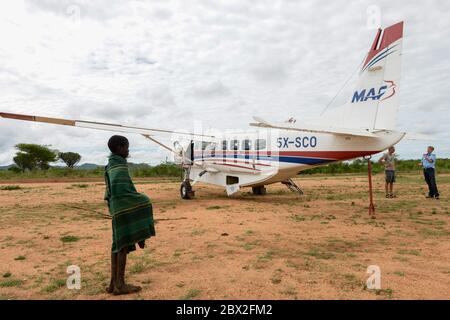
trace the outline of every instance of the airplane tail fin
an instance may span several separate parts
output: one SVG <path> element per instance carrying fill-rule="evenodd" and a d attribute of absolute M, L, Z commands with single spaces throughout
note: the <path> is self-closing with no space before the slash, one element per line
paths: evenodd
<path fill-rule="evenodd" d="M 332 120 L 325 113 L 325 118 L 333 121 L 333 125 L 345 128 L 355 128 L 369 130 L 395 130 L 397 113 L 399 105 L 400 74 L 401 68 L 401 56 L 403 32 L 403 21 L 386 28 L 378 30 L 374 40 L 361 68 L 355 89 L 352 92 L 348 102 L 340 108 L 336 108 L 333 112 Z"/>

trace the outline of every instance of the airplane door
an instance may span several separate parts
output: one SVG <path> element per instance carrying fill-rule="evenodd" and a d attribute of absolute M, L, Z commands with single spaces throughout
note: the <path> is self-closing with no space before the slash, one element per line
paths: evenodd
<path fill-rule="evenodd" d="M 191 139 L 191 141 L 188 145 L 186 149 L 185 156 L 184 155 L 185 159 L 191 160 L 190 161 L 191 163 L 189 164 L 192 164 L 194 160 L 194 143 Z"/>

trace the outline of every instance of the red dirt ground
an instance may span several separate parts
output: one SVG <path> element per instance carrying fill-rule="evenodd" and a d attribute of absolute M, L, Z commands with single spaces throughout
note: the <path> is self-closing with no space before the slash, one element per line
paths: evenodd
<path fill-rule="evenodd" d="M 106 294 L 103 289 L 109 281 L 109 265 L 111 230 L 110 221 L 97 213 L 108 214 L 103 201 L 104 184 L 100 181 L 58 183 L 46 181 L 37 183 L 7 182 L 0 185 L 0 298 L 7 299 L 449 299 L 450 285 L 449 200 L 444 197 L 450 193 L 450 175 L 442 175 L 437 179 L 443 196 L 440 201 L 424 199 L 425 186 L 420 176 L 400 174 L 396 199 L 384 199 L 382 174 L 375 176 L 377 219 L 368 218 L 367 201 L 367 178 L 363 176 L 303 176 L 295 180 L 305 190 L 305 195 L 293 194 L 281 185 L 270 185 L 266 196 L 254 196 L 245 189 L 228 199 L 222 189 L 205 185 L 196 185 L 196 198 L 189 201 L 179 199 L 179 182 L 160 182 L 149 179 L 136 181 L 138 190 L 149 195 L 153 202 L 157 236 L 148 241 L 147 248 L 130 253 L 126 278 L 132 283 L 141 285 L 144 290 L 139 294 L 117 297 Z M 69 290 L 66 286 L 66 267 L 73 264 L 81 268 L 82 290 Z M 381 290 L 369 290 L 365 287 L 368 265 L 378 265 L 381 270 Z M 5 185 L 18 184 L 21 190 L 1 190 Z"/>

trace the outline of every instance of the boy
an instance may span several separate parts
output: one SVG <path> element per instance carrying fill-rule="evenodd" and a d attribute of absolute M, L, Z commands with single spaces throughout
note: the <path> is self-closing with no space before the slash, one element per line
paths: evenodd
<path fill-rule="evenodd" d="M 386 198 L 393 198 L 395 197 L 393 191 L 393 185 L 395 181 L 395 160 L 396 156 L 395 153 L 395 149 L 393 146 L 389 148 L 387 153 L 383 154 L 383 155 L 379 160 L 379 162 L 383 164 L 385 168 L 385 186 Z"/>
<path fill-rule="evenodd" d="M 137 192 L 129 174 L 126 158 L 129 156 L 129 144 L 128 139 L 122 136 L 114 135 L 108 140 L 108 146 L 111 152 L 109 159 L 108 164 L 105 168 L 105 180 L 106 186 L 105 199 L 108 204 L 109 211 L 112 217 L 112 233 L 113 237 L 111 259 L 111 281 L 109 286 L 106 291 L 115 295 L 134 293 L 140 291 L 141 287 L 125 283 L 125 271 L 127 254 L 136 249 L 135 245 L 137 242 L 141 249 L 145 247 L 145 240 L 155 235 L 152 207 L 150 200 L 146 195 Z"/>
<path fill-rule="evenodd" d="M 423 155 L 421 163 L 424 173 L 424 177 L 426 182 L 428 186 L 429 192 L 427 198 L 432 198 L 439 199 L 439 194 L 436 183 L 435 174 L 436 155 L 433 154 L 434 148 L 433 146 L 428 146 L 427 153 Z"/>

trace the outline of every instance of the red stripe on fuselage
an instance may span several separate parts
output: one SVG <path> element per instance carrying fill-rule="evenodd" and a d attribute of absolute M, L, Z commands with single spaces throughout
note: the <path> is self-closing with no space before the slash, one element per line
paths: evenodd
<path fill-rule="evenodd" d="M 297 156 L 313 158 L 327 159 L 340 160 L 350 159 L 374 154 L 380 151 L 280 151 L 279 154 L 281 156 Z"/>

